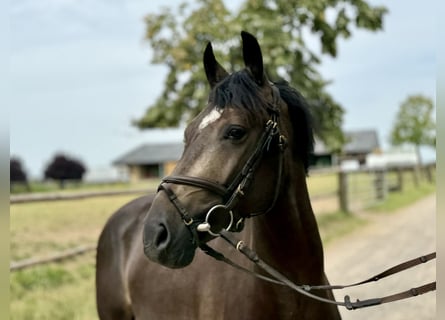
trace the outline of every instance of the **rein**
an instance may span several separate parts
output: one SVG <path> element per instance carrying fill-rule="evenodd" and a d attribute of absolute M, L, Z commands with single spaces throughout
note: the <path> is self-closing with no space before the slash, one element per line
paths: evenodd
<path fill-rule="evenodd" d="M 298 285 L 294 283 L 278 271 L 270 266 L 258 257 L 257 253 L 236 238 L 231 232 L 238 232 L 242 230 L 245 218 L 254 217 L 269 212 L 275 205 L 281 184 L 284 151 L 287 145 L 286 137 L 280 134 L 278 126 L 279 111 L 278 106 L 280 96 L 277 88 L 272 85 L 273 104 L 267 105 L 271 117 L 267 122 L 264 130 L 258 141 L 256 147 L 240 172 L 228 186 L 223 185 L 203 178 L 186 176 L 168 176 L 162 179 L 157 191 L 164 191 L 170 201 L 174 206 L 192 235 L 193 242 L 205 253 L 219 261 L 226 263 L 235 268 L 263 280 L 273 283 L 286 286 L 306 296 L 319 301 L 345 307 L 350 310 L 382 304 L 412 297 L 436 290 L 436 281 L 406 291 L 383 297 L 364 300 L 357 300 L 353 302 L 347 294 L 342 302 L 321 297 L 310 292 L 317 290 L 331 290 L 348 288 L 379 280 L 408 269 L 436 258 L 435 252 L 399 264 L 365 280 L 347 285 Z M 278 177 L 272 201 L 267 210 L 253 213 L 239 217 L 236 221 L 232 210 L 249 187 L 252 181 L 255 171 L 259 165 L 265 152 L 269 152 L 273 139 L 278 140 L 279 154 Z M 215 205 L 209 209 L 204 219 L 193 218 L 182 204 L 174 192 L 170 188 L 169 184 L 185 185 L 204 189 L 222 197 L 224 204 Z M 269 276 L 262 275 L 240 266 L 206 244 L 200 241 L 198 232 L 207 232 L 213 236 L 222 238 L 261 269 L 265 271 Z"/>
<path fill-rule="evenodd" d="M 224 262 L 240 270 L 263 280 L 278 284 L 287 286 L 287 287 L 313 299 L 327 303 L 345 307 L 349 310 L 353 310 L 366 307 L 373 306 L 409 298 L 436 290 L 436 281 L 388 296 L 363 300 L 357 300 L 353 303 L 348 295 L 346 295 L 343 302 L 324 298 L 309 292 L 315 290 L 319 290 L 342 289 L 357 286 L 371 282 L 375 282 L 389 276 L 427 262 L 436 258 L 436 252 L 401 263 L 384 271 L 365 280 L 351 284 L 345 285 L 320 285 L 316 286 L 306 285 L 298 285 L 294 283 L 278 271 L 267 264 L 251 249 L 242 241 L 235 238 L 233 234 L 225 230 L 221 230 L 220 237 L 227 242 L 251 261 L 260 268 L 269 274 L 272 278 L 259 274 L 244 268 L 236 264 L 217 251 L 206 245 L 206 249 L 202 248 L 205 253 L 219 261 Z"/>

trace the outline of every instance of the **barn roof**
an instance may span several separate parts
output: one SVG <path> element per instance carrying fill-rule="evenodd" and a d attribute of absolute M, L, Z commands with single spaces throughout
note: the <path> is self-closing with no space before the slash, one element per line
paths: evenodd
<path fill-rule="evenodd" d="M 130 151 L 116 159 L 113 163 L 115 165 L 132 165 L 155 164 L 170 161 L 176 161 L 181 157 L 184 146 L 182 142 L 172 142 L 168 143 L 150 143 L 144 144 Z"/>
<path fill-rule="evenodd" d="M 346 142 L 342 150 L 347 154 L 356 153 L 369 153 L 375 150 L 380 147 L 376 130 L 368 129 L 370 130 L 366 130 L 346 131 L 345 134 Z"/>
<path fill-rule="evenodd" d="M 365 130 L 345 131 L 344 134 L 346 141 L 345 145 L 343 147 L 343 151 L 345 154 L 349 154 L 370 153 L 374 151 L 379 147 L 379 143 L 378 136 L 376 130 L 370 129 Z M 315 136 L 314 155 L 321 155 L 330 154 L 331 152 L 328 148 L 323 141 L 316 137 Z"/>

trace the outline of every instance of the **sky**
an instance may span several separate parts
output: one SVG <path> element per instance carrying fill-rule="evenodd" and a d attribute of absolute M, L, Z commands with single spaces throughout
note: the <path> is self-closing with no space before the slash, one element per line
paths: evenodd
<path fill-rule="evenodd" d="M 102 170 L 111 166 L 113 160 L 143 143 L 157 141 L 163 142 L 180 140 L 184 129 L 141 131 L 131 126 L 131 121 L 143 115 L 146 109 L 161 93 L 166 70 L 163 66 L 150 64 L 151 49 L 144 39 L 144 15 L 158 11 L 167 2 L 157 0 L 16 0 L 10 2 L 9 12 L 10 34 L 9 92 L 8 98 L 9 116 L 10 155 L 21 159 L 29 176 L 40 178 L 45 166 L 57 152 L 63 152 L 82 160 L 90 170 Z M 378 33 L 355 30 L 351 39 L 339 41 L 337 59 L 325 57 L 319 69 L 324 78 L 334 81 L 327 89 L 345 109 L 344 130 L 376 129 L 383 149 L 389 148 L 388 136 L 400 104 L 409 94 L 422 94 L 435 99 L 436 92 L 435 21 L 435 0 L 426 0 L 420 3 L 414 0 L 396 1 L 370 0 L 372 4 L 384 4 L 390 9 L 384 23 L 384 30 Z M 436 158 L 433 150 L 424 147 L 423 152 L 425 160 Z M 229 8 L 237 7 L 234 0 L 227 0 Z M 168 6 L 175 6 L 180 0 L 168 1 Z"/>

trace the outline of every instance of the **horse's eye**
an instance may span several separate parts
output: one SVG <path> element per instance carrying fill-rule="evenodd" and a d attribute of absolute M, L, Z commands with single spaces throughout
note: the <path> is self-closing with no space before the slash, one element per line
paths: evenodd
<path fill-rule="evenodd" d="M 245 136 L 246 132 L 246 131 L 243 127 L 237 126 L 230 126 L 227 130 L 224 136 L 225 139 L 236 140 L 240 140 Z"/>

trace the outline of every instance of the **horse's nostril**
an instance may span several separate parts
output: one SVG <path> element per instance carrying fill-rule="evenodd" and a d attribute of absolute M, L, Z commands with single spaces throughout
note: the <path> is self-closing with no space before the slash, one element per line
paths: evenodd
<path fill-rule="evenodd" d="M 169 235 L 166 226 L 163 224 L 159 224 L 159 228 L 154 242 L 155 246 L 155 247 L 159 249 L 167 246 L 169 238 Z"/>

